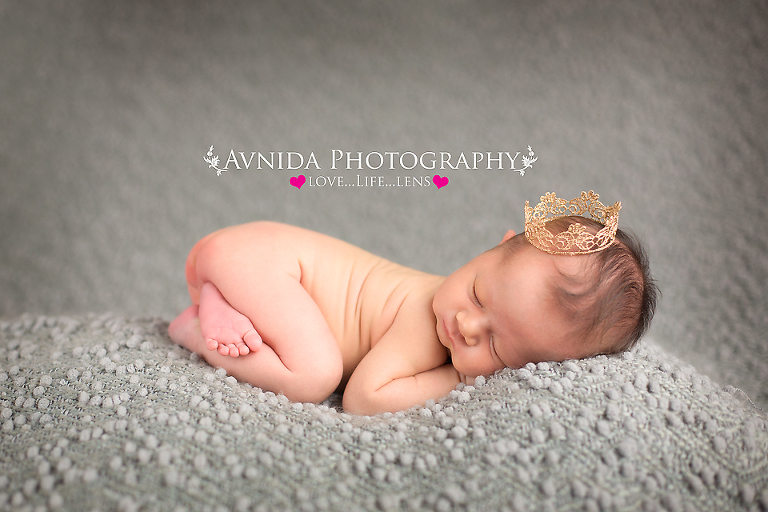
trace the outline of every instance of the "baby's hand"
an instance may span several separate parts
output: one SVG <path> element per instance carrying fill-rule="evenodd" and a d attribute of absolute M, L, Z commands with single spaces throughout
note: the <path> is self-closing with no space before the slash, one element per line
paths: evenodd
<path fill-rule="evenodd" d="M 211 283 L 205 283 L 201 289 L 199 313 L 201 331 L 208 350 L 216 350 L 220 355 L 235 357 L 242 356 L 259 349 L 263 343 L 262 339 L 249 319 L 229 305 L 215 286 Z"/>

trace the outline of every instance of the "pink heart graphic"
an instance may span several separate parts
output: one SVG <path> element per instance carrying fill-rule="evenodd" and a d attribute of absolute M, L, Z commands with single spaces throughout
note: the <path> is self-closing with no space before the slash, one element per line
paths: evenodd
<path fill-rule="evenodd" d="M 437 188 L 439 189 L 445 186 L 449 183 L 449 180 L 447 176 L 445 177 L 441 177 L 438 175 L 434 175 L 433 177 L 433 181 Z"/>
<path fill-rule="evenodd" d="M 306 180 L 305 176 L 304 175 L 300 175 L 297 177 L 291 177 L 289 181 L 291 185 L 299 189 L 305 184 Z"/>

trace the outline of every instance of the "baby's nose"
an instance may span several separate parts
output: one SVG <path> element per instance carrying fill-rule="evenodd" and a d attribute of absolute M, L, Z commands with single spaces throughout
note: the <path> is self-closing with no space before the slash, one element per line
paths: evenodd
<path fill-rule="evenodd" d="M 457 321 L 459 329 L 467 344 L 472 346 L 478 343 L 486 331 L 486 323 L 482 317 L 478 315 L 474 315 L 466 311 L 462 311 L 457 314 Z"/>

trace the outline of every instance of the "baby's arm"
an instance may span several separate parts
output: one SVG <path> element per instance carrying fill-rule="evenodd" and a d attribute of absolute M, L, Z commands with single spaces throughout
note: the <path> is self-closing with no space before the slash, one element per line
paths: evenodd
<path fill-rule="evenodd" d="M 417 404 L 422 404 L 429 399 L 436 399 L 446 396 L 460 381 L 460 375 L 447 360 L 447 350 L 435 340 L 435 330 L 422 321 L 432 312 L 407 311 L 407 303 L 400 308 L 398 315 L 402 315 L 357 366 L 346 387 L 343 398 L 344 409 L 355 414 L 376 414 L 382 412 L 394 412 L 407 409 Z"/>

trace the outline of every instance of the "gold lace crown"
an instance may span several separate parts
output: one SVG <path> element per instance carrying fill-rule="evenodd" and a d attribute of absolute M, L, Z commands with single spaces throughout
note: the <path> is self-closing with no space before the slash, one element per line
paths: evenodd
<path fill-rule="evenodd" d="M 599 195 L 593 191 L 581 193 L 580 197 L 568 201 L 556 197 L 554 193 L 548 193 L 540 198 L 541 202 L 532 209 L 529 205 L 529 201 L 525 202 L 525 236 L 530 243 L 537 248 L 548 253 L 558 255 L 574 255 L 594 253 L 603 250 L 614 241 L 618 225 L 618 220 L 621 203 L 617 202 L 612 206 L 605 206 L 599 200 Z M 566 216 L 581 216 L 588 212 L 591 218 L 604 226 L 594 235 L 588 232 L 586 228 L 578 223 L 571 224 L 566 231 L 554 235 L 545 227 L 549 221 Z"/>

